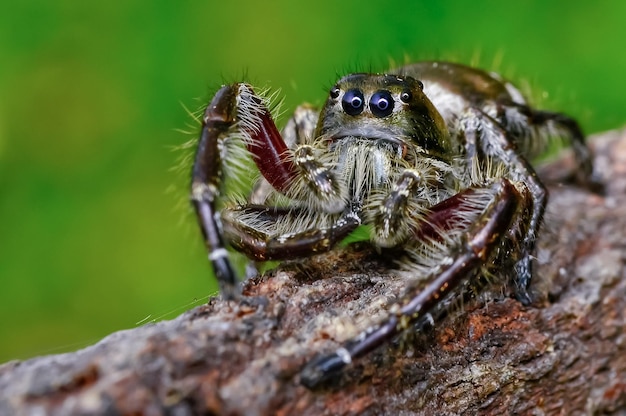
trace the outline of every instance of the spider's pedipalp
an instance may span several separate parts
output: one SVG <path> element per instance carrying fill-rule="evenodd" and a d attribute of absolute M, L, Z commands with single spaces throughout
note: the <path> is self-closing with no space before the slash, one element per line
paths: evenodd
<path fill-rule="evenodd" d="M 301 145 L 296 148 L 294 152 L 293 160 L 298 169 L 298 175 L 294 180 L 287 195 L 293 199 L 299 201 L 306 201 L 307 205 L 311 206 L 320 211 L 330 213 L 341 213 L 345 208 L 348 202 L 346 186 L 332 171 L 332 166 L 326 166 L 316 158 L 314 148 L 308 145 Z"/>
<path fill-rule="evenodd" d="M 370 217 L 369 221 L 373 224 L 373 239 L 380 247 L 392 247 L 406 240 L 415 222 L 410 220 L 426 213 L 426 205 L 423 200 L 418 199 L 418 187 L 424 186 L 425 182 L 423 177 L 419 171 L 406 169 L 401 175 L 399 179 L 388 194 L 380 201 L 373 199 L 368 210 Z"/>

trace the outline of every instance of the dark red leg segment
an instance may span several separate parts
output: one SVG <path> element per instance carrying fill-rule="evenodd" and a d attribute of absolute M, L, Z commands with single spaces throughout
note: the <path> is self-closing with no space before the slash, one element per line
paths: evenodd
<path fill-rule="evenodd" d="M 250 86 L 246 84 L 239 84 L 238 108 L 237 113 L 242 129 L 249 137 L 247 141 L 247 147 L 262 176 L 279 192 L 285 193 L 297 174 L 297 170 L 291 159 L 288 148 L 281 136 L 268 110 L 260 97 L 256 96 Z"/>
<path fill-rule="evenodd" d="M 467 213 L 476 212 L 475 196 L 479 190 L 474 188 L 468 188 L 431 207 L 428 215 L 415 231 L 415 237 L 419 240 L 431 239 L 440 240 L 442 232 L 446 232 L 458 226 L 467 217 Z"/>

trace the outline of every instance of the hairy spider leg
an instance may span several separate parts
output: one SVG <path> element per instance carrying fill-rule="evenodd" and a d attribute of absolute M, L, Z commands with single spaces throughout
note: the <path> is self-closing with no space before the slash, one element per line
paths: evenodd
<path fill-rule="evenodd" d="M 514 266 L 516 290 L 515 294 L 518 300 L 526 305 L 532 303 L 532 298 L 528 291 L 532 276 L 532 256 L 535 251 L 536 239 L 543 220 L 548 194 L 547 190 L 526 158 L 517 152 L 516 144 L 507 131 L 500 123 L 479 109 L 470 107 L 460 119 L 460 127 L 469 146 L 475 146 L 479 154 L 499 160 L 509 169 L 506 175 L 515 183 L 529 190 L 532 201 L 531 217 L 521 245 L 521 257 Z"/>
<path fill-rule="evenodd" d="M 430 283 L 422 290 L 416 286 L 408 291 L 405 296 L 404 305 L 386 321 L 370 328 L 354 339 L 346 342 L 343 346 L 333 353 L 319 357 L 308 363 L 300 373 L 302 384 L 310 388 L 314 388 L 330 380 L 355 359 L 362 357 L 428 316 L 443 298 L 451 294 L 482 264 L 493 256 L 506 237 L 509 228 L 519 214 L 519 208 L 523 202 L 523 198 L 512 183 L 507 179 L 501 179 L 489 186 L 493 197 L 478 221 L 469 228 L 451 262 L 436 275 L 431 276 Z M 470 188 L 432 207 L 432 215 L 426 218 L 422 224 L 427 225 L 427 230 L 416 229 L 416 234 L 421 235 L 429 234 L 439 228 L 445 230 L 447 216 L 458 208 L 463 209 L 463 204 L 471 204 L 471 200 L 477 190 Z"/>
<path fill-rule="evenodd" d="M 253 223 L 276 223 L 286 216 L 296 217 L 305 214 L 296 208 L 281 208 L 249 205 L 238 209 L 228 211 L 224 217 L 224 235 L 233 247 L 255 261 L 282 260 L 304 257 L 330 250 L 361 224 L 361 220 L 356 212 L 348 210 L 330 225 L 324 228 L 317 227 L 299 230 L 286 234 L 270 234 L 250 225 L 240 218 L 254 218 Z"/>
<path fill-rule="evenodd" d="M 506 130 L 512 133 L 521 147 L 533 147 L 535 142 L 546 142 L 542 138 L 556 136 L 567 140 L 573 151 L 577 164 L 577 169 L 570 173 L 570 177 L 564 179 L 569 180 L 573 179 L 577 183 L 597 192 L 602 192 L 602 186 L 593 179 L 593 167 L 591 151 L 585 142 L 585 138 L 581 128 L 577 121 L 563 114 L 542 110 L 535 110 L 525 105 L 512 103 L 507 105 L 500 122 Z"/>
<path fill-rule="evenodd" d="M 231 299 L 236 296 L 236 276 L 228 257 L 224 242 L 220 213 L 216 209 L 216 203 L 221 194 L 222 170 L 225 141 L 233 137 L 239 137 L 243 140 L 261 174 L 277 191 L 285 191 L 296 176 L 296 168 L 289 156 L 287 147 L 282 140 L 269 112 L 262 101 L 247 84 L 234 84 L 223 87 L 217 92 L 205 111 L 202 120 L 201 132 L 192 172 L 191 197 L 208 251 L 210 260 L 224 298 Z"/>
<path fill-rule="evenodd" d="M 297 107 L 291 117 L 290 117 L 282 131 L 282 137 L 286 145 L 291 149 L 306 144 L 311 138 L 316 126 L 319 114 L 318 110 L 309 105 L 302 105 Z M 249 203 L 258 205 L 266 203 L 267 199 L 273 190 L 271 184 L 266 180 L 261 178 L 254 186 L 249 197 Z"/>

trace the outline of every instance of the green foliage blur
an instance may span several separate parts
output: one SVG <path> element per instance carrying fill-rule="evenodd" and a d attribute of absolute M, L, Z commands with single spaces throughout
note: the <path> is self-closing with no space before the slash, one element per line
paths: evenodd
<path fill-rule="evenodd" d="M 4 5 L 0 20 L 0 362 L 81 348 L 114 331 L 158 319 L 171 318 L 205 300 L 216 290 L 200 237 L 186 200 L 188 177 L 174 170 L 182 153 L 171 150 L 194 138 L 178 130 L 198 131 L 186 108 L 195 112 L 222 83 L 245 79 L 255 84 L 282 90 L 287 112 L 303 101 L 320 104 L 337 76 L 355 70 L 383 70 L 393 62 L 401 64 L 407 59 L 449 58 L 497 69 L 531 86 L 544 107 L 563 110 L 579 119 L 588 133 L 621 127 L 626 120 L 624 90 L 626 24 L 626 2 L 540 1 L 498 2 L 436 1 L 376 2 L 316 0 L 310 3 L 291 1 L 155 1 L 93 2 L 32 0 Z"/>

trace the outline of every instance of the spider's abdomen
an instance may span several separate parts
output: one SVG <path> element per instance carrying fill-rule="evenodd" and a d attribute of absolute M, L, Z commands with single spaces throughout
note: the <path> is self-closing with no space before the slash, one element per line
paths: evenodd
<path fill-rule="evenodd" d="M 453 96 L 470 106 L 481 107 L 487 103 L 493 102 L 525 104 L 525 100 L 517 88 L 502 79 L 497 73 L 489 72 L 463 65 L 448 62 L 430 61 L 425 61 L 398 68 L 398 72 L 421 80 L 424 84 L 424 90 L 440 113 L 445 106 L 444 99 L 449 99 Z"/>

